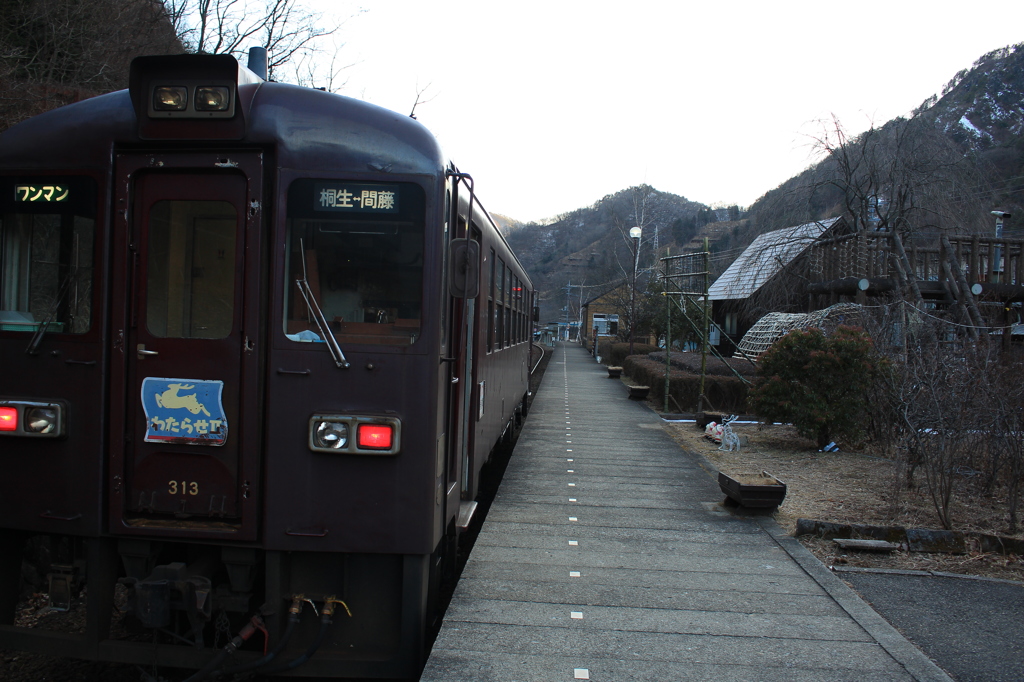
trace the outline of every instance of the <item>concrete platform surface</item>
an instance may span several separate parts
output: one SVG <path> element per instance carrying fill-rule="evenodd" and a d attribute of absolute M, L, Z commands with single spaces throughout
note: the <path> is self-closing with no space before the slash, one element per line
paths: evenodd
<path fill-rule="evenodd" d="M 946 674 L 767 516 L 739 517 L 718 506 L 724 497 L 700 458 L 681 449 L 662 428 L 660 419 L 643 405 L 628 399 L 624 387 L 578 345 L 557 346 L 500 488 L 460 580 L 421 680 L 433 682 L 519 681 L 736 680 L 951 680 Z"/>

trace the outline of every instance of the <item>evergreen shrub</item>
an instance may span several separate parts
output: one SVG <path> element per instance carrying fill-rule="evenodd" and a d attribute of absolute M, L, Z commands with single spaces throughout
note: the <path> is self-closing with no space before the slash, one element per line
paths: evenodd
<path fill-rule="evenodd" d="M 855 442 L 862 438 L 867 421 L 870 391 L 885 361 L 876 354 L 870 336 L 859 328 L 840 326 L 828 337 L 820 329 L 794 330 L 771 346 L 758 360 L 758 376 L 750 393 L 748 404 L 755 414 L 764 421 L 792 423 L 801 435 L 815 441 L 820 449 L 833 440 L 844 439 Z"/>

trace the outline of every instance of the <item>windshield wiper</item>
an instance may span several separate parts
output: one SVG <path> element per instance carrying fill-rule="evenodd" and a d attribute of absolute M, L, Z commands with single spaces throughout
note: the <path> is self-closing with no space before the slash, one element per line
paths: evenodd
<path fill-rule="evenodd" d="M 71 288 L 71 284 L 78 269 L 73 267 L 66 275 L 61 284 L 60 288 L 43 321 L 39 323 L 26 349 L 26 354 L 35 355 L 49 326 L 53 321 L 57 314 L 60 306 L 67 295 Z"/>
<path fill-rule="evenodd" d="M 302 255 L 303 278 L 295 281 L 305 302 L 310 315 L 314 320 L 320 332 L 337 367 L 342 368 L 347 368 L 351 365 L 346 359 L 342 350 L 331 330 L 325 317 L 307 280 L 306 255 L 303 240 L 300 239 L 300 248 Z"/>

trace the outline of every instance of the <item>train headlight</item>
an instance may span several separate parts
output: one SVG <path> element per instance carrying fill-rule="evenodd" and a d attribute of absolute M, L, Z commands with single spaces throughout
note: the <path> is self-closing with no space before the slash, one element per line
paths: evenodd
<path fill-rule="evenodd" d="M 198 86 L 196 92 L 194 106 L 197 111 L 228 111 L 230 103 L 230 91 L 228 87 L 222 86 Z"/>
<path fill-rule="evenodd" d="M 26 400 L 0 400 L 0 436 L 23 436 L 32 437 L 55 438 L 63 436 L 65 431 L 64 417 L 65 407 L 59 403 L 42 402 Z"/>
<path fill-rule="evenodd" d="M 185 111 L 187 106 L 188 96 L 188 88 L 181 86 L 156 86 L 153 91 L 153 109 L 157 111 Z"/>
<path fill-rule="evenodd" d="M 348 444 L 349 432 L 348 425 L 343 422 L 324 420 L 320 420 L 315 423 L 315 429 L 312 434 L 312 442 L 314 449 L 331 451 L 332 450 L 342 450 L 346 448 Z"/>
<path fill-rule="evenodd" d="M 50 434 L 57 430 L 59 422 L 59 414 L 57 409 L 52 406 L 46 406 L 44 407 L 32 407 L 26 410 L 25 419 L 25 430 L 30 433 L 45 434 Z"/>
<path fill-rule="evenodd" d="M 398 418 L 378 416 L 338 414 L 317 414 L 312 416 L 309 422 L 308 446 L 312 451 L 339 454 L 389 455 L 398 454 L 401 446 L 401 422 Z"/>

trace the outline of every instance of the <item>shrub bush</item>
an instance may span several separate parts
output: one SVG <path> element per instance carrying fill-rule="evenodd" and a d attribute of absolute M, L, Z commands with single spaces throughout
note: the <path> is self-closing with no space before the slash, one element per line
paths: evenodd
<path fill-rule="evenodd" d="M 859 329 L 840 325 L 831 336 L 826 336 L 818 329 L 794 330 L 778 341 L 759 358 L 757 379 L 749 397 L 749 406 L 763 420 L 791 422 L 801 435 L 815 441 L 820 448 L 834 440 L 842 438 L 856 441 L 863 437 L 869 400 L 869 392 L 884 361 L 875 352 L 870 336 Z"/>

